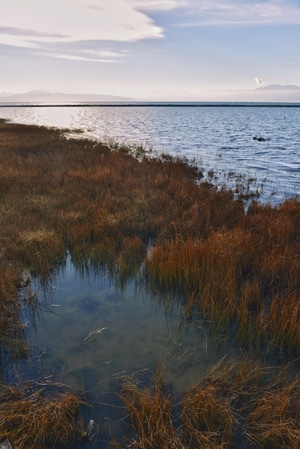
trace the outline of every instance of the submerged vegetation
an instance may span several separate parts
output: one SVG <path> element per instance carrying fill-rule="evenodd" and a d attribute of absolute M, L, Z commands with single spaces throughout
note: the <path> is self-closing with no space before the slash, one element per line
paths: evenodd
<path fill-rule="evenodd" d="M 181 399 L 179 416 L 160 376 L 155 375 L 154 386 L 145 391 L 130 378 L 125 382 L 120 393 L 133 424 L 126 444 L 133 448 L 219 448 L 242 447 L 239 438 L 244 438 L 257 448 L 279 447 L 297 449 L 300 440 L 299 419 L 299 375 L 295 374 L 299 361 L 300 339 L 300 203 L 298 199 L 289 199 L 279 206 L 261 205 L 254 200 L 244 212 L 245 185 L 238 192 L 225 188 L 219 189 L 203 178 L 200 170 L 184 161 L 164 155 L 156 158 L 141 150 L 134 156 L 124 147 L 111 148 L 101 143 L 69 138 L 62 131 L 32 126 L 20 126 L 0 121 L 0 355 L 1 361 L 0 440 L 8 438 L 15 447 L 54 447 L 55 443 L 72 448 L 78 431 L 76 419 L 79 403 L 71 393 L 45 398 L 40 391 L 25 396 L 5 381 L 5 370 L 7 362 L 27 357 L 26 326 L 22 318 L 23 306 L 38 307 L 32 285 L 33 278 L 46 283 L 54 269 L 65 262 L 68 253 L 75 266 L 82 270 L 90 266 L 106 268 L 121 286 L 136 275 L 153 293 L 178 299 L 183 302 L 190 320 L 200 319 L 209 322 L 213 331 L 233 340 L 240 349 L 249 354 L 248 362 L 235 361 L 217 366 Z M 289 367 L 276 373 L 263 364 L 273 354 Z M 62 430 L 52 423 L 52 416 L 59 416 L 64 425 Z"/>

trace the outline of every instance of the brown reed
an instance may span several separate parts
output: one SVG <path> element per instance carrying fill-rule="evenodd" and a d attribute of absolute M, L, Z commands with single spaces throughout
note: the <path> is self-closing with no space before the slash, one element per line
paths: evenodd
<path fill-rule="evenodd" d="M 26 354 L 26 346 L 22 337 L 22 332 L 24 328 L 24 324 L 20 320 L 20 308 L 21 306 L 18 300 L 18 288 L 22 272 L 19 266 L 6 265 L 4 262 L 0 263 L 0 360 L 6 360 L 7 356 L 11 355 L 15 358 L 24 357 Z"/>
<path fill-rule="evenodd" d="M 183 399 L 182 404 L 182 413 L 183 431 L 184 439 L 187 447 L 203 448 L 208 449 L 225 449 L 231 447 L 233 432 L 234 416 L 229 403 L 229 399 L 223 396 L 219 390 L 213 385 L 208 385 L 201 387 L 194 387 L 189 390 Z"/>
<path fill-rule="evenodd" d="M 300 390 L 299 375 L 288 384 L 273 384 L 271 388 L 267 388 L 265 392 L 253 403 L 253 408 L 247 417 L 245 427 L 247 436 L 252 443 L 255 443 L 256 447 L 263 448 L 279 447 L 285 449 L 295 449 L 299 448 L 300 436 Z"/>
<path fill-rule="evenodd" d="M 14 449 L 25 449 L 57 447 L 63 447 L 67 448 L 71 447 L 82 438 L 82 433 L 78 425 L 78 421 L 76 417 L 78 413 L 80 403 L 77 397 L 71 393 L 64 393 L 55 397 L 45 397 L 42 390 L 39 390 L 26 395 L 23 391 L 15 387 L 2 385 L 0 389 L 0 441 L 8 439 Z"/>
<path fill-rule="evenodd" d="M 262 211 L 262 216 L 267 219 L 267 224 L 261 222 L 261 218 L 252 211 L 240 222 L 240 226 L 229 230 L 225 229 L 213 232 L 205 238 L 200 239 L 178 238 L 155 245 L 146 263 L 145 270 L 152 287 L 164 291 L 172 289 L 182 294 L 187 302 L 187 309 L 195 311 L 195 305 L 204 318 L 214 322 L 216 327 L 229 328 L 236 322 L 237 335 L 241 343 L 254 344 L 258 347 L 273 345 L 285 350 L 290 354 L 297 353 L 299 345 L 299 336 L 296 330 L 299 326 L 298 300 L 300 291 L 299 279 L 300 271 L 299 259 L 300 243 L 298 226 L 296 220 L 300 207 L 299 202 L 293 201 L 292 206 L 280 207 L 275 209 L 258 207 L 256 211 Z M 284 320 L 276 319 L 278 315 L 285 316 L 286 326 Z M 284 226 L 280 223 L 287 218 L 288 225 Z M 293 216 L 285 218 L 288 213 Z M 274 332 L 278 325 L 278 333 Z"/>
<path fill-rule="evenodd" d="M 256 448 L 280 447 L 293 449 L 299 446 L 300 388 L 300 376 L 287 366 L 282 368 L 263 365 L 251 359 L 223 359 L 210 370 L 200 384 L 216 386 L 230 401 L 231 406 L 235 413 L 235 417 L 241 421 L 243 433 Z"/>
<path fill-rule="evenodd" d="M 127 408 L 134 431 L 134 436 L 130 447 L 137 449 L 149 449 L 167 447 L 171 449 L 185 449 L 172 424 L 172 410 L 171 401 L 169 395 L 162 392 L 162 382 L 161 373 L 158 371 L 154 377 L 154 384 L 153 391 L 150 389 L 139 389 L 131 379 L 126 380 L 122 388 L 121 395 L 122 400 Z"/>
<path fill-rule="evenodd" d="M 299 443 L 300 377 L 287 366 L 283 369 L 264 365 L 250 358 L 233 359 L 227 356 L 221 360 L 199 379 L 198 383 L 190 388 L 176 405 L 171 402 L 172 397 L 163 384 L 160 370 L 154 376 L 153 385 L 149 387 L 139 386 L 132 376 L 124 381 L 121 397 L 126 407 L 133 431 L 128 432 L 127 445 L 138 449 L 167 447 L 192 449 L 233 448 L 241 444 L 258 449 L 276 447 L 296 449 Z M 114 447 L 121 448 L 121 443 L 115 443 Z M 240 443 L 235 442 L 238 434 Z M 176 408 L 176 420 L 173 414 Z"/>

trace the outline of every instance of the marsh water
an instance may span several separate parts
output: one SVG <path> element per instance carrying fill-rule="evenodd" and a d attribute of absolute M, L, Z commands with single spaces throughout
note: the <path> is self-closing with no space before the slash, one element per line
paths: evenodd
<path fill-rule="evenodd" d="M 41 284 L 32 278 L 32 293 L 36 294 L 37 302 L 23 309 L 23 321 L 27 323 L 25 334 L 30 348 L 29 357 L 16 365 L 13 370 L 19 377 L 27 379 L 41 387 L 67 385 L 80 393 L 90 406 L 82 410 L 86 426 L 90 419 L 94 420 L 100 430 L 99 438 L 95 439 L 97 426 L 92 434 L 92 443 L 84 443 L 83 448 L 95 447 L 103 449 L 109 446 L 110 438 L 122 438 L 124 430 L 123 420 L 127 413 L 118 395 L 123 381 L 131 376 L 141 386 L 149 385 L 156 370 L 160 370 L 169 392 L 178 399 L 217 363 L 225 356 L 237 354 L 232 341 L 223 338 L 210 329 L 209 324 L 198 320 L 191 320 L 179 298 L 172 298 L 156 294 L 141 281 L 133 279 L 122 285 L 103 269 L 96 270 L 86 266 L 83 270 L 75 268 L 68 256 L 65 266 L 58 269 L 46 284 Z"/>
<path fill-rule="evenodd" d="M 136 280 L 132 280 L 122 287 L 104 270 L 96 271 L 92 269 L 76 270 L 68 258 L 65 267 L 56 273 L 46 288 L 36 283 L 37 291 L 40 303 L 33 314 L 25 311 L 24 319 L 29 319 L 30 323 L 27 328 L 28 336 L 32 350 L 33 358 L 38 358 L 44 366 L 61 372 L 63 381 L 76 387 L 80 385 L 97 396 L 110 391 L 112 380 L 143 370 L 153 373 L 158 367 L 162 368 L 164 379 L 177 393 L 183 393 L 202 374 L 228 351 L 229 345 L 212 337 L 208 326 L 199 321 L 190 322 L 179 299 L 169 300 L 148 290 L 146 286 Z"/>
<path fill-rule="evenodd" d="M 235 354 L 234 343 L 217 337 L 205 322 L 189 320 L 179 299 L 174 300 L 151 293 L 142 280 L 134 278 L 122 286 L 104 270 L 77 269 L 68 256 L 65 266 L 59 267 L 47 284 L 42 285 L 32 278 L 32 288 L 37 297 L 35 308 L 23 310 L 23 318 L 27 323 L 26 337 L 30 344 L 30 356 L 19 369 L 32 379 L 58 381 L 85 390 L 93 402 L 100 405 L 92 410 L 94 420 L 108 420 L 110 429 L 119 412 L 113 398 L 116 381 L 134 373 L 153 373 L 157 367 L 161 366 L 165 382 L 177 395 L 181 395 L 226 354 Z M 199 166 L 221 185 L 237 182 L 237 174 L 252 179 L 252 189 L 262 188 L 261 201 L 270 201 L 274 206 L 288 197 L 299 196 L 300 190 L 300 107 L 210 106 L 163 106 L 119 106 L 22 107 L 0 108 L 0 116 L 19 123 L 35 124 L 82 130 L 80 136 L 143 147 L 156 153 L 167 153 L 186 158 Z M 111 430 L 107 430 L 101 437 L 95 447 L 104 447 Z"/>

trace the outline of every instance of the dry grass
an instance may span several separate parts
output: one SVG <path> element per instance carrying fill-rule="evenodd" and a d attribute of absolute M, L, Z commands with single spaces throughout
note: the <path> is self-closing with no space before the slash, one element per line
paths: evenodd
<path fill-rule="evenodd" d="M 78 426 L 77 416 L 80 403 L 76 396 L 70 393 L 65 393 L 56 397 L 45 397 L 42 390 L 36 391 L 28 395 L 19 389 L 2 385 L 0 389 L 0 441 L 8 439 L 14 449 L 31 449 L 35 448 L 44 449 L 57 447 L 66 448 L 72 447 L 82 436 Z"/>
<path fill-rule="evenodd" d="M 138 387 L 138 382 L 130 378 L 124 382 L 121 397 L 126 407 L 132 428 L 127 439 L 128 447 L 140 449 L 160 448 L 164 447 L 188 449 L 220 449 L 241 447 L 262 448 L 272 448 L 295 449 L 299 447 L 300 418 L 300 376 L 290 373 L 288 367 L 281 369 L 262 365 L 250 359 L 232 359 L 228 358 L 220 361 L 192 387 L 185 393 L 179 404 L 172 404 L 171 396 L 163 386 L 160 374 L 155 374 L 152 387 Z M 236 443 L 236 436 L 244 443 Z M 122 447 L 118 442 L 115 447 Z"/>
<path fill-rule="evenodd" d="M 24 326 L 20 319 L 20 303 L 17 298 L 18 287 L 22 273 L 22 271 L 18 265 L 8 265 L 3 262 L 0 265 L 0 360 L 4 361 L 10 354 L 17 358 L 26 355 L 26 346 L 22 337 L 22 333 Z"/>
<path fill-rule="evenodd" d="M 232 446 L 234 418 L 229 402 L 229 399 L 223 396 L 216 386 L 212 385 L 207 385 L 200 387 L 194 387 L 190 389 L 183 399 L 182 404 L 182 416 L 184 440 L 187 442 L 186 447 L 209 449 L 226 449 Z"/>
<path fill-rule="evenodd" d="M 172 407 L 170 397 L 162 392 L 162 381 L 160 373 L 156 373 L 154 380 L 154 385 L 153 389 L 139 389 L 133 381 L 129 379 L 124 383 L 121 394 L 121 397 L 128 411 L 134 432 L 134 436 L 129 446 L 136 449 L 150 449 L 166 447 L 173 449 L 185 449 L 177 433 L 172 424 Z"/>
<path fill-rule="evenodd" d="M 300 440 L 300 390 L 299 375 L 289 383 L 271 385 L 253 404 L 253 408 L 248 416 L 245 424 L 247 437 L 255 444 L 257 448 L 270 448 L 295 449 L 299 448 Z"/>
<path fill-rule="evenodd" d="M 254 206 L 238 225 L 231 229 L 227 229 L 225 221 L 223 229 L 214 231 L 206 237 L 200 236 L 192 239 L 180 237 L 155 245 L 147 260 L 145 270 L 152 288 L 163 292 L 173 289 L 185 297 L 187 309 L 193 312 L 197 309 L 201 316 L 214 323 L 217 328 L 224 330 L 236 326 L 236 335 L 242 345 L 254 346 L 259 350 L 272 346 L 293 356 L 299 351 L 299 330 L 300 258 L 300 235 L 298 222 L 300 207 L 299 201 L 294 200 L 276 208 Z"/>
<path fill-rule="evenodd" d="M 262 365 L 250 359 L 230 360 L 225 359 L 218 364 L 204 377 L 203 381 L 223 392 L 230 401 L 232 407 L 243 428 L 243 433 L 247 439 L 251 441 L 255 448 L 299 448 L 300 434 L 300 414 L 300 376 L 288 367 L 281 368 Z"/>
<path fill-rule="evenodd" d="M 62 240 L 53 230 L 41 229 L 31 230 L 21 232 L 18 237 L 16 252 L 14 256 L 17 260 L 20 260 L 33 275 L 47 275 L 56 264 L 65 259 L 65 248 Z"/>

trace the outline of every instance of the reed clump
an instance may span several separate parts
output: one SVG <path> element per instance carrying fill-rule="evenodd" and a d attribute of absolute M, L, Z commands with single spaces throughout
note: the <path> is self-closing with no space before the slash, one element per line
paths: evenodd
<path fill-rule="evenodd" d="M 80 402 L 76 396 L 67 392 L 54 397 L 44 395 L 43 390 L 34 391 L 28 394 L 18 388 L 5 385 L 1 385 L 0 390 L 0 442 L 8 439 L 14 449 L 27 449 L 37 448 L 46 449 L 56 447 L 67 448 L 71 447 L 83 437 L 78 422 L 78 414 Z"/>
<path fill-rule="evenodd" d="M 273 384 L 271 388 L 266 388 L 265 392 L 253 403 L 253 407 L 247 418 L 245 425 L 246 434 L 249 440 L 259 448 L 264 448 L 279 447 L 285 449 L 295 449 L 299 447 L 300 437 L 300 393 L 299 374 L 296 378 L 291 380 L 288 385 L 286 381 L 282 384 L 281 382 Z"/>
<path fill-rule="evenodd" d="M 207 449 L 247 447 L 256 449 L 276 447 L 296 449 L 299 445 L 300 376 L 289 372 L 288 366 L 283 369 L 263 365 L 249 358 L 232 359 L 224 358 L 199 379 L 198 383 L 188 389 L 181 399 L 172 397 L 163 383 L 160 371 L 154 375 L 152 386 L 141 386 L 141 381 L 130 378 L 124 381 L 121 396 L 127 411 L 131 425 L 129 429 L 127 441 L 128 446 L 140 449 L 169 447 L 173 448 L 194 449 L 203 448 Z M 115 447 L 120 448 L 120 444 L 116 442 Z"/>
<path fill-rule="evenodd" d="M 259 348 L 265 346 L 295 355 L 299 349 L 299 321 L 300 267 L 299 262 L 300 240 L 298 223 L 300 204 L 298 200 L 292 200 L 275 208 L 254 205 L 238 224 L 232 228 L 224 227 L 209 234 L 191 239 L 182 235 L 156 244 L 146 262 L 145 271 L 151 287 L 162 292 L 172 289 L 185 299 L 188 311 L 197 312 L 208 320 L 214 322 L 215 326 L 224 330 L 235 327 L 236 335 L 241 343 Z"/>
<path fill-rule="evenodd" d="M 22 272 L 20 267 L 6 264 L 3 261 L 0 265 L 0 360 L 5 361 L 11 354 L 15 358 L 23 357 L 26 353 L 26 346 L 24 342 L 22 333 L 25 326 L 20 319 L 20 311 L 21 305 L 18 299 L 18 289 Z M 3 365 L 0 370 L 0 376 L 3 369 Z"/>
<path fill-rule="evenodd" d="M 183 424 L 182 428 L 184 439 L 186 442 L 186 447 L 196 447 L 208 449 L 226 449 L 230 447 L 233 439 L 233 434 L 234 416 L 230 406 L 229 399 L 223 396 L 214 385 L 208 385 L 201 387 L 195 387 L 191 388 L 182 400 L 182 413 L 181 417 Z"/>
<path fill-rule="evenodd" d="M 235 417 L 234 433 L 242 435 L 244 441 L 250 442 L 250 447 L 261 448 L 281 447 L 286 448 L 296 448 L 299 444 L 299 417 L 300 397 L 299 393 L 300 383 L 300 376 L 287 366 L 282 368 L 267 366 L 248 358 L 244 359 L 236 359 L 222 360 L 211 369 L 204 377 L 201 383 L 212 385 L 220 391 L 228 400 Z"/>
<path fill-rule="evenodd" d="M 65 247 L 61 238 L 52 230 L 38 229 L 36 230 L 24 231 L 19 234 L 18 239 L 16 243 L 15 256 L 17 260 L 20 260 L 33 275 L 44 275 L 50 272 L 55 266 L 57 264 L 65 259 Z"/>
<path fill-rule="evenodd" d="M 129 446 L 138 449 L 149 449 L 167 447 L 171 449 L 185 449 L 177 433 L 172 424 L 172 407 L 169 395 L 162 392 L 162 381 L 160 372 L 154 376 L 154 387 L 147 389 L 139 389 L 131 378 L 124 383 L 121 393 L 121 397 L 128 411 L 134 432 L 134 436 Z"/>

